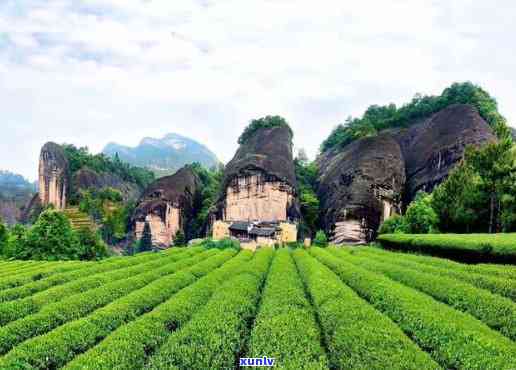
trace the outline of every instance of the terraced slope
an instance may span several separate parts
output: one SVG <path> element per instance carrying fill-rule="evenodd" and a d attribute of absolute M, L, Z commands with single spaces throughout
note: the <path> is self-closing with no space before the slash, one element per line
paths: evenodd
<path fill-rule="evenodd" d="M 396 253 L 369 247 L 283 250 L 260 249 L 256 252 L 193 247 L 127 257 L 118 257 L 99 262 L 0 262 L 0 369 L 207 369 L 238 368 L 240 358 L 274 358 L 276 367 L 283 369 L 516 369 L 516 267 L 499 265 L 466 265 L 438 258 Z"/>
<path fill-rule="evenodd" d="M 82 212 L 76 207 L 66 207 L 63 211 L 70 221 L 71 225 L 73 229 L 78 230 L 82 228 L 87 228 L 91 230 L 95 230 L 96 226 L 93 220 L 86 214 Z"/>

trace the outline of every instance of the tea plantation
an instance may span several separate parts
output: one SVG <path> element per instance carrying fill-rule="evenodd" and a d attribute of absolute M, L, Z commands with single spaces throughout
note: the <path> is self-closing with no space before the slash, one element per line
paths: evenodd
<path fill-rule="evenodd" d="M 239 358 L 274 358 L 277 369 L 516 369 L 516 266 L 484 264 L 464 264 L 441 258 L 394 252 L 371 247 L 288 249 L 260 249 L 256 252 L 193 247 L 172 249 L 159 253 L 146 253 L 131 257 L 117 257 L 98 262 L 0 262 L 0 369 L 224 369 L 239 368 Z"/>

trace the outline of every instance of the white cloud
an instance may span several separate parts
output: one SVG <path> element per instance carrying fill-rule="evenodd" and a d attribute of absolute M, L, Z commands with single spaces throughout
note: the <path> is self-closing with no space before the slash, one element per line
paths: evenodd
<path fill-rule="evenodd" d="M 437 93 L 454 81 L 470 80 L 483 86 L 498 99 L 502 113 L 512 122 L 516 122 L 516 107 L 512 103 L 516 58 L 512 37 L 516 30 L 513 20 L 516 15 L 516 5 L 511 1 L 501 0 L 496 7 L 474 0 L 447 1 L 401 0 L 384 1 L 240 0 L 209 1 L 205 0 L 26 0 L 4 0 L 0 5 L 0 97 L 2 104 L 4 134 L 0 139 L 0 168 L 7 168 L 35 178 L 38 148 L 47 140 L 66 141 L 100 150 L 109 141 L 135 145 L 143 136 L 161 136 L 168 132 L 177 132 L 203 141 L 225 160 L 229 160 L 235 151 L 237 137 L 250 119 L 265 114 L 282 114 L 289 120 L 296 132 L 296 146 L 305 147 L 312 156 L 334 126 L 350 115 L 360 115 L 369 104 L 404 103 L 416 93 Z"/>

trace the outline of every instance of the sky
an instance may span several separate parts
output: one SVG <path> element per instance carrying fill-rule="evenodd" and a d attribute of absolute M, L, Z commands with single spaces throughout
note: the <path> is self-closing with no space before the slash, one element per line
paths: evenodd
<path fill-rule="evenodd" d="M 237 138 L 251 119 L 270 114 L 284 116 L 295 131 L 295 148 L 304 148 L 313 159 L 319 146 L 335 126 L 350 116 L 360 116 L 370 104 L 405 103 L 417 93 L 436 94 L 455 81 L 471 81 L 480 85 L 498 100 L 500 111 L 512 125 L 516 125 L 515 87 L 516 83 L 516 2 L 509 0 L 486 1 L 476 0 L 387 0 L 381 1 L 277 0 L 0 0 L 0 168 L 22 174 L 33 181 L 37 176 L 37 164 L 40 147 L 47 141 L 72 143 L 99 152 L 109 141 L 134 146 L 144 137 L 161 137 L 172 131 L 203 142 L 224 161 L 230 160 L 237 148 Z"/>

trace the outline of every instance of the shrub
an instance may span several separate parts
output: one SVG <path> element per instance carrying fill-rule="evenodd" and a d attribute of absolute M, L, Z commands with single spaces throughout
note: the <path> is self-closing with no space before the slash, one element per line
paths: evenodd
<path fill-rule="evenodd" d="M 406 226 L 406 232 L 411 233 L 417 233 L 421 234 L 432 233 L 436 233 L 439 221 L 438 217 L 432 206 L 431 200 L 431 196 L 423 192 L 419 192 L 416 196 L 415 200 L 408 206 L 406 213 L 403 218 L 404 223 Z"/>
<path fill-rule="evenodd" d="M 0 255 L 4 253 L 4 248 L 6 247 L 8 238 L 8 233 L 7 228 L 3 223 L 1 217 L 0 219 Z"/>
<path fill-rule="evenodd" d="M 514 344 L 511 340 L 492 330 L 479 321 L 442 303 L 436 301 L 425 294 L 409 288 L 386 277 L 366 270 L 341 259 L 336 258 L 326 251 L 319 248 L 312 248 L 309 252 L 338 274 L 342 280 L 378 310 L 391 318 L 408 335 L 421 347 L 431 352 L 435 360 L 445 368 L 474 368 L 496 369 L 516 367 L 516 359 L 514 355 Z"/>
<path fill-rule="evenodd" d="M 82 247 L 82 251 L 79 257 L 83 260 L 95 260 L 103 258 L 108 256 L 108 248 L 97 233 L 93 232 L 90 228 L 85 227 L 77 230 L 77 236 L 79 241 L 79 245 Z"/>
<path fill-rule="evenodd" d="M 229 238 L 224 238 L 226 239 L 218 240 L 218 241 L 211 239 L 206 239 L 199 244 L 202 246 L 208 249 L 231 249 L 240 250 L 240 244 L 238 240 Z"/>
<path fill-rule="evenodd" d="M 316 235 L 313 241 L 313 245 L 316 246 L 323 247 L 327 247 L 328 245 L 328 240 L 326 235 L 324 231 L 320 230 L 316 233 Z"/>
<path fill-rule="evenodd" d="M 150 226 L 149 222 L 146 221 L 144 225 L 144 230 L 143 228 L 142 236 L 139 242 L 139 246 L 138 251 L 140 252 L 144 252 L 151 251 L 153 246 L 152 237 Z"/>
<path fill-rule="evenodd" d="M 404 217 L 403 217 L 399 215 L 394 215 L 383 222 L 379 229 L 378 234 L 404 233 L 407 231 L 407 226 Z"/>
<path fill-rule="evenodd" d="M 387 363 L 392 368 L 403 369 L 414 368 L 435 369 L 439 368 L 426 353 L 422 351 L 390 320 L 372 307 L 347 286 L 330 270 L 303 250 L 297 250 L 292 254 L 306 286 L 307 291 L 316 309 L 330 361 L 330 368 L 341 369 L 382 369 Z"/>
<path fill-rule="evenodd" d="M 178 230 L 175 236 L 173 244 L 177 247 L 184 246 L 188 243 L 187 242 L 184 232 L 182 230 Z"/>

